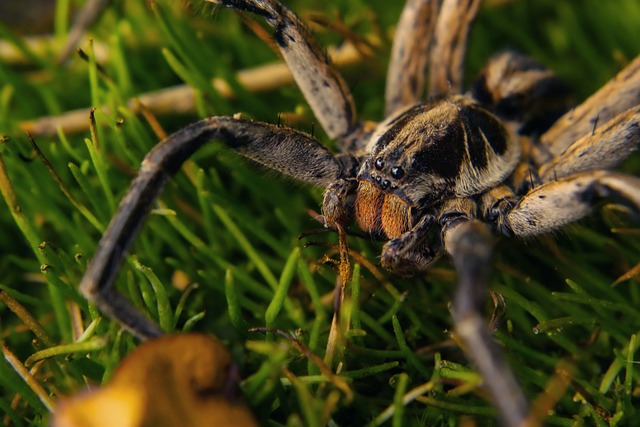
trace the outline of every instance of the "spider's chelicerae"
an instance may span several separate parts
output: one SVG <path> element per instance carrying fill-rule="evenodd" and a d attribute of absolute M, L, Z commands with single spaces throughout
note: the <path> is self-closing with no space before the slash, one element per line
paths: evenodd
<path fill-rule="evenodd" d="M 208 0 L 214 3 L 259 15 L 273 27 L 278 48 L 326 134 L 336 140 L 341 152 L 335 155 L 311 135 L 290 128 L 233 117 L 211 117 L 185 127 L 162 141 L 145 158 L 139 173 L 99 245 L 81 284 L 82 293 L 138 336 L 146 340 L 162 334 L 160 328 L 129 305 L 111 286 L 123 257 L 154 200 L 170 176 L 199 148 L 212 139 L 221 141 L 244 156 L 293 178 L 325 188 L 322 210 L 325 226 L 342 231 L 353 222 L 374 238 L 384 240 L 380 263 L 386 269 L 403 277 L 423 273 L 441 254 L 449 254 L 458 272 L 458 286 L 453 305 L 456 332 L 481 375 L 505 426 L 522 425 L 529 408 L 517 381 L 492 340 L 489 327 L 481 315 L 492 252 L 491 233 L 524 238 L 550 232 L 587 215 L 597 200 L 611 197 L 640 211 L 640 178 L 609 171 L 636 149 L 640 140 L 640 58 L 629 65 L 619 75 L 581 105 L 555 120 L 563 105 L 564 86 L 549 71 L 531 59 L 509 51 L 493 56 L 469 92 L 462 92 L 462 64 L 471 23 L 479 6 L 480 0 L 408 0 L 397 27 L 387 79 L 386 96 L 386 119 L 380 123 L 359 121 L 347 86 L 297 17 L 275 0 Z M 422 100 L 426 89 L 430 100 Z"/>

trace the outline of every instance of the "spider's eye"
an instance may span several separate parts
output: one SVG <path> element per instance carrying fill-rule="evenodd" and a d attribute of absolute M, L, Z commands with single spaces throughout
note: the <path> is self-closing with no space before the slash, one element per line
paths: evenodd
<path fill-rule="evenodd" d="M 384 162 L 382 158 L 378 157 L 375 161 L 375 167 L 377 170 L 381 170 L 384 166 Z"/>
<path fill-rule="evenodd" d="M 390 181 L 385 179 L 385 180 L 381 182 L 383 183 L 381 184 L 383 188 L 383 189 L 387 189 L 390 185 Z"/>
<path fill-rule="evenodd" d="M 396 166 L 391 169 L 391 174 L 393 178 L 397 179 L 401 179 L 404 175 L 404 170 L 400 167 Z"/>

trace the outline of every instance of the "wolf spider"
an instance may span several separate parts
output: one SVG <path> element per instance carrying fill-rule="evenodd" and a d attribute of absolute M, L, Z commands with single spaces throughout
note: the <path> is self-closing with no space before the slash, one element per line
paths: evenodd
<path fill-rule="evenodd" d="M 112 288 L 112 282 L 133 239 L 163 185 L 194 152 L 210 140 L 219 140 L 249 159 L 301 181 L 325 188 L 322 210 L 326 227 L 344 230 L 352 221 L 376 239 L 385 240 L 380 261 L 384 268 L 403 277 L 423 273 L 443 252 L 451 256 L 459 277 L 453 308 L 456 332 L 482 376 L 504 425 L 521 426 L 528 414 L 528 404 L 512 372 L 491 336 L 491 331 L 481 314 L 492 257 L 491 231 L 507 236 L 526 237 L 547 233 L 587 215 L 597 200 L 611 197 L 640 210 L 640 178 L 608 171 L 635 150 L 640 140 L 640 58 L 581 105 L 555 120 L 563 103 L 554 102 L 564 87 L 553 74 L 531 59 L 509 51 L 493 56 L 469 92 L 462 94 L 462 66 L 470 27 L 481 0 L 407 0 L 395 36 L 386 87 L 386 119 L 380 123 L 358 121 L 349 89 L 296 15 L 275 0 L 208 0 L 215 3 L 261 16 L 274 30 L 278 48 L 325 133 L 336 141 L 341 152 L 334 155 L 312 135 L 281 126 L 234 117 L 210 117 L 185 127 L 158 144 L 145 157 L 140 170 L 103 237 L 81 283 L 81 291 L 102 310 L 143 340 L 157 337 L 163 332 Z M 422 101 L 426 85 L 430 99 Z"/>

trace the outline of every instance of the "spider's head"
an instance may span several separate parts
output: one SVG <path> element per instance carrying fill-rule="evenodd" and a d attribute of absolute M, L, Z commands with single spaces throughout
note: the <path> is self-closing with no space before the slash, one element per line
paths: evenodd
<path fill-rule="evenodd" d="M 463 96 L 455 96 L 432 103 L 414 106 L 382 123 L 372 135 L 369 147 L 370 154 L 361 166 L 357 178 L 361 182 L 366 182 L 385 194 L 393 194 L 412 208 L 427 208 L 447 197 L 467 197 L 481 192 L 501 182 L 514 168 L 518 158 L 519 146 L 507 137 L 505 129 L 497 118 L 477 105 L 473 100 Z"/>
<path fill-rule="evenodd" d="M 360 182 L 368 182 L 384 193 L 393 194 L 412 207 L 423 207 L 451 193 L 452 184 L 456 179 L 465 159 L 462 144 L 457 142 L 465 139 L 465 130 L 460 121 L 460 107 L 454 103 L 443 101 L 434 104 L 420 105 L 410 108 L 380 125 L 379 129 L 372 137 L 370 155 L 363 163 L 357 177 Z"/>

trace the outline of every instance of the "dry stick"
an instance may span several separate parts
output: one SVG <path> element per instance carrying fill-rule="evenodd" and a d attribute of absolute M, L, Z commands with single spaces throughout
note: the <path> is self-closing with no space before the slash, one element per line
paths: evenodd
<path fill-rule="evenodd" d="M 335 225 L 338 233 L 340 253 L 339 273 L 334 294 L 334 314 L 331 325 L 324 360 L 325 364 L 331 368 L 336 351 L 343 346 L 345 335 L 348 329 L 349 325 L 343 325 L 340 318 L 341 310 L 345 297 L 345 289 L 347 285 L 351 280 L 351 268 L 349 258 L 349 251 L 347 243 L 347 234 L 344 228 L 339 225 Z"/>
<path fill-rule="evenodd" d="M 33 61 L 29 55 L 37 57 L 46 57 L 50 56 L 52 51 L 58 49 L 59 44 L 52 35 L 37 35 L 22 37 L 21 39 L 26 49 L 29 54 L 26 53 L 9 40 L 0 40 L 0 61 L 5 64 L 13 66 L 33 66 Z M 98 41 L 94 41 L 94 51 L 97 62 L 103 62 L 107 60 L 109 56 L 109 50 L 106 44 Z M 46 71 L 39 72 L 35 71 L 26 71 L 32 75 L 36 75 L 50 78 L 51 74 Z"/>
<path fill-rule="evenodd" d="M 144 105 L 148 111 L 156 115 L 183 114 L 195 111 L 195 94 L 193 88 L 186 85 L 180 85 L 146 93 L 127 101 L 127 107 L 135 113 L 141 112 L 140 104 Z M 35 136 L 41 135 L 50 137 L 56 135 L 59 128 L 64 134 L 72 134 L 86 131 L 89 125 L 87 118 L 90 108 L 77 109 L 57 116 L 46 116 L 30 121 L 24 121 L 19 124 L 21 128 Z M 237 82 L 250 92 L 262 92 L 276 89 L 291 83 L 293 79 L 289 70 L 284 62 L 279 62 L 239 71 L 236 75 Z M 352 43 L 346 43 L 339 47 L 329 47 L 328 53 L 334 65 L 342 67 L 357 63 L 364 58 Z M 236 95 L 228 82 L 220 78 L 212 78 L 212 87 L 223 97 L 229 99 Z M 379 45 L 378 39 L 367 38 L 373 45 Z M 102 106 L 101 110 L 109 115 L 109 108 Z"/>
<path fill-rule="evenodd" d="M 54 402 L 47 392 L 29 370 L 27 370 L 20 360 L 13 354 L 7 345 L 3 342 L 2 347 L 2 351 L 6 360 L 13 368 L 16 372 L 36 394 L 40 400 L 49 411 L 52 412 L 54 406 Z"/>
<path fill-rule="evenodd" d="M 55 344 L 48 336 L 42 325 L 40 323 L 20 302 L 16 300 L 3 290 L 0 290 L 0 301 L 10 309 L 34 334 L 41 343 L 46 347 L 51 347 Z"/>
<path fill-rule="evenodd" d="M 574 373 L 575 368 L 569 361 L 562 359 L 556 367 L 556 373 L 548 382 L 543 393 L 538 396 L 532 404 L 529 414 L 523 427 L 530 427 L 541 426 L 544 420 L 549 413 L 556 405 L 565 394 L 567 389 L 571 384 L 571 379 Z"/>
<path fill-rule="evenodd" d="M 67 36 L 65 44 L 58 57 L 58 63 L 62 63 L 66 61 L 79 43 L 89 26 L 97 20 L 108 4 L 110 0 L 89 0 L 82 8 L 78 14 L 77 14 L 72 27 Z"/>

